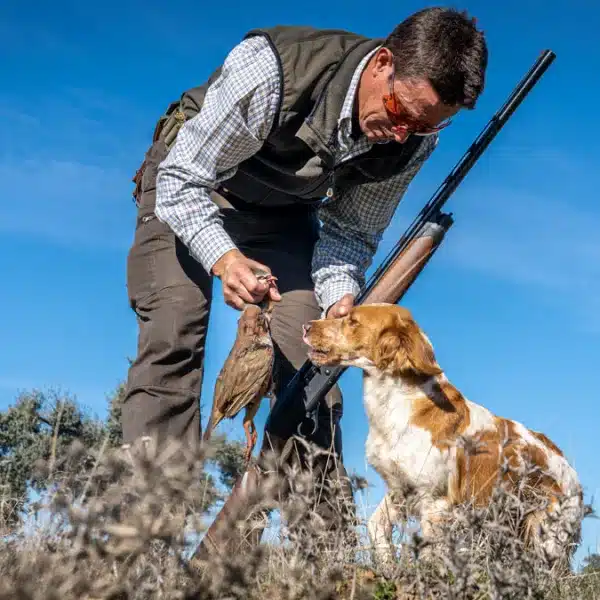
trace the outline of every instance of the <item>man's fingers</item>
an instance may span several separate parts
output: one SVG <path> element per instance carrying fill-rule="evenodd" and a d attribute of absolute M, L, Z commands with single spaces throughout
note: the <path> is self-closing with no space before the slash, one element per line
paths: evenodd
<path fill-rule="evenodd" d="M 344 296 L 333 305 L 331 307 L 328 312 L 326 316 L 328 318 L 337 318 L 342 317 L 347 315 L 354 304 L 354 298 L 352 294 L 348 294 Z"/>
<path fill-rule="evenodd" d="M 347 310 L 349 310 L 354 304 L 354 297 L 350 294 L 349 294 L 342 297 L 341 302 L 342 306 Z"/>
<path fill-rule="evenodd" d="M 246 287 L 238 280 L 234 280 L 227 283 L 230 288 L 232 293 L 238 296 L 243 302 L 252 303 L 256 301 L 252 294 L 248 291 Z"/>
<path fill-rule="evenodd" d="M 229 292 L 225 294 L 224 293 L 224 297 L 226 304 L 237 310 L 243 310 L 245 304 L 238 295 L 234 293 Z"/>
<path fill-rule="evenodd" d="M 258 271 L 260 271 L 269 275 L 272 275 L 271 269 L 265 265 L 256 261 L 252 259 L 247 259 L 246 262 L 249 267 L 249 268 L 254 269 Z"/>
<path fill-rule="evenodd" d="M 258 280 L 257 275 L 261 274 L 272 275 L 271 270 L 267 266 L 246 257 L 243 257 L 230 264 L 221 277 L 224 288 L 224 295 L 228 304 L 237 308 L 242 309 L 245 303 L 257 303 L 264 299 L 267 292 L 272 300 L 277 301 L 281 300 L 281 296 L 275 285 L 272 286 L 265 282 Z"/>
<path fill-rule="evenodd" d="M 272 276 L 271 270 L 264 265 L 255 261 L 248 260 L 248 263 L 243 266 L 240 272 L 240 280 L 246 288 L 253 296 L 255 301 L 261 301 L 267 292 L 272 300 L 277 301 L 281 301 L 281 296 L 277 288 L 277 284 L 273 281 L 270 285 L 267 283 L 258 279 L 254 271 L 255 269 Z"/>
<path fill-rule="evenodd" d="M 348 298 L 344 297 L 345 298 L 342 298 L 337 308 L 338 308 L 338 314 L 341 316 L 345 316 L 349 311 L 352 306 L 353 302 L 352 303 L 352 298 Z"/>
<path fill-rule="evenodd" d="M 268 288 L 268 284 L 260 282 L 249 268 L 242 268 L 238 276 L 240 282 L 248 292 L 254 296 L 253 300 L 261 300 Z"/>

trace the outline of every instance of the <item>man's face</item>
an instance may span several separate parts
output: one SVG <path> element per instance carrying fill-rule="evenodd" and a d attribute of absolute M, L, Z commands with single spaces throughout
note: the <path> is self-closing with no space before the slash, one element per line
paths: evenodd
<path fill-rule="evenodd" d="M 447 106 L 442 103 L 437 93 L 427 80 L 406 80 L 394 74 L 393 55 L 387 48 L 381 48 L 369 62 L 361 78 L 358 96 L 358 112 L 360 127 L 369 140 L 374 142 L 393 141 L 403 143 L 412 134 L 426 134 L 435 132 L 437 127 L 442 126 L 461 109 L 457 106 Z"/>

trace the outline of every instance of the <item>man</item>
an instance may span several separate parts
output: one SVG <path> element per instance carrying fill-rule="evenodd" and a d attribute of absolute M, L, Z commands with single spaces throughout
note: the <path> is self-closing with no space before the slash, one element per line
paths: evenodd
<path fill-rule="evenodd" d="M 169 435 L 196 445 L 200 437 L 199 397 L 202 381 L 205 339 L 210 313 L 213 275 L 221 281 L 226 304 L 239 311 L 244 303 L 260 301 L 268 289 L 252 273 L 257 266 L 278 277 L 278 289 L 269 292 L 276 303 L 271 327 L 276 349 L 276 396 L 307 357 L 300 330 L 303 323 L 323 315 L 333 318 L 345 315 L 364 282 L 365 272 L 407 186 L 436 146 L 438 134 L 461 108 L 473 109 L 483 89 L 488 56 L 484 38 L 467 15 L 447 8 L 430 8 L 417 12 L 399 24 L 386 39 L 371 39 L 346 31 L 287 26 L 251 31 L 230 53 L 207 83 L 184 93 L 159 122 L 143 167 L 136 175 L 136 200 L 139 208 L 134 242 L 128 257 L 128 292 L 139 326 L 138 355 L 130 368 L 123 408 L 123 435 L 126 443 L 154 433 L 162 440 Z M 341 455 L 340 423 L 342 398 L 337 386 L 326 398 L 327 437 L 317 442 Z"/>

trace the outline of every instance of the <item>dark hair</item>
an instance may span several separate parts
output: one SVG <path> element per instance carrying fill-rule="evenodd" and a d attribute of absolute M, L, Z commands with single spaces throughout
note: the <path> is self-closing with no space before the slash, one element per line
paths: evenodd
<path fill-rule="evenodd" d="M 444 104 L 460 106 L 473 109 L 479 96 L 483 92 L 488 56 L 488 52 L 483 32 L 477 30 L 474 19 L 468 17 L 467 12 L 443 7 L 432 7 L 418 11 L 400 23 L 385 40 L 384 45 L 394 54 L 395 72 L 401 77 L 428 79 Z"/>

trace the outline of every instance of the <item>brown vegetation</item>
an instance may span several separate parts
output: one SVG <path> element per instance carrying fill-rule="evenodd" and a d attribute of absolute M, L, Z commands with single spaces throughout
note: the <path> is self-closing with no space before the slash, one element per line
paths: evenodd
<path fill-rule="evenodd" d="M 158 454 L 150 447 L 135 455 L 102 445 L 93 451 L 76 442 L 59 460 L 53 457 L 52 474 L 61 473 L 59 484 L 54 486 L 47 459 L 37 466 L 38 478 L 46 477 L 49 483 L 40 502 L 26 507 L 26 526 L 11 532 L 0 552 L 0 599 L 32 600 L 109 599 L 129 600 L 150 598 L 191 600 L 234 599 L 423 599 L 444 598 L 478 600 L 512 599 L 585 600 L 600 599 L 600 573 L 558 575 L 550 571 L 541 558 L 528 554 L 516 534 L 530 508 L 522 499 L 497 488 L 489 508 L 463 507 L 458 510 L 441 546 L 429 548 L 425 558 L 424 544 L 417 532 L 407 528 L 399 535 L 397 558 L 393 565 L 378 565 L 372 559 L 362 522 L 355 523 L 359 542 L 351 545 L 351 536 L 333 535 L 314 513 L 315 497 L 311 471 L 298 472 L 291 468 L 272 473 L 261 497 L 261 506 L 277 510 L 281 520 L 279 534 L 256 547 L 247 547 L 198 565 L 187 560 L 209 522 L 208 510 L 219 497 L 206 474 L 211 456 L 204 450 L 194 454 L 175 441 Z M 281 498 L 282 479 L 291 485 L 291 496 Z M 88 462 L 92 459 L 92 468 L 80 472 L 71 466 Z"/>

